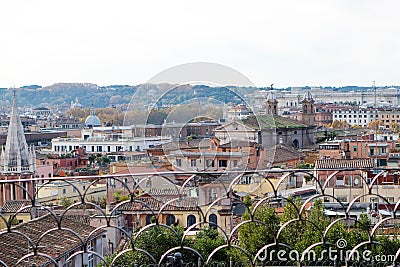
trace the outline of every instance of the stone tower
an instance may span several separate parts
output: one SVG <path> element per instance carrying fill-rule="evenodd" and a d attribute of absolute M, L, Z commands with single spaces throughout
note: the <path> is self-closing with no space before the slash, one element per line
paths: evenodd
<path fill-rule="evenodd" d="M 273 115 L 277 115 L 277 108 L 278 102 L 275 95 L 273 91 L 271 91 L 268 96 L 267 99 L 267 114 Z"/>
<path fill-rule="evenodd" d="M 29 199 L 28 192 L 32 194 L 34 191 L 34 182 L 32 179 L 36 171 L 36 155 L 33 147 L 28 147 L 25 137 L 21 120 L 19 116 L 15 92 L 14 93 L 13 104 L 9 122 L 6 145 L 2 147 L 0 155 L 0 180 L 12 180 L 19 181 L 13 183 L 0 185 L 0 207 L 4 202 L 6 200 L 14 200 Z M 25 187 L 27 191 L 23 190 L 21 187 Z"/>
<path fill-rule="evenodd" d="M 313 126 L 315 123 L 315 111 L 314 100 L 310 92 L 308 92 L 310 91 L 306 92 L 302 101 L 302 123 L 307 124 L 305 125 Z"/>

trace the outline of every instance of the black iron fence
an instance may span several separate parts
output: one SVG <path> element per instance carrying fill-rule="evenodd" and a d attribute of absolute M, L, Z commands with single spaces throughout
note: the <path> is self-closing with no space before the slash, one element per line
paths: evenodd
<path fill-rule="evenodd" d="M 62 178 L 4 180 L 0 182 L 3 203 L 0 215 L 0 266 L 225 266 L 395 266 L 400 255 L 399 222 L 400 187 L 395 177 L 398 169 L 384 169 L 378 170 L 349 168 L 345 169 L 302 169 L 282 170 L 278 169 L 240 172 L 174 172 Z"/>

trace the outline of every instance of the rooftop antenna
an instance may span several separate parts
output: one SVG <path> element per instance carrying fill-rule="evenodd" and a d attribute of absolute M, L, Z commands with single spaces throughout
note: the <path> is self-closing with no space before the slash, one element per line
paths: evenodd
<path fill-rule="evenodd" d="M 372 84 L 374 92 L 374 106 L 376 110 L 377 107 L 377 96 L 376 92 L 377 94 L 376 90 L 375 81 L 376 80 L 372 81 Z"/>

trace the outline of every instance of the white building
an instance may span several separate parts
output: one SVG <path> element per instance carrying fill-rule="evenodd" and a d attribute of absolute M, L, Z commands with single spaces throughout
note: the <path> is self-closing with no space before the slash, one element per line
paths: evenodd
<path fill-rule="evenodd" d="M 346 121 L 350 126 L 359 125 L 357 126 L 367 127 L 370 122 L 378 119 L 378 113 L 376 109 L 368 109 L 356 108 L 358 107 L 350 108 L 351 107 L 343 109 L 335 110 L 332 112 L 332 116 L 334 122 L 336 120 L 342 122 Z"/>
<path fill-rule="evenodd" d="M 154 146 L 161 145 L 168 142 L 172 141 L 172 137 L 159 136 L 154 137 L 137 137 L 126 139 L 122 138 L 116 139 L 112 139 L 105 137 L 90 137 L 86 139 L 82 138 L 58 138 L 52 139 L 52 151 L 55 152 L 65 153 L 70 152 L 79 148 L 80 147 L 85 149 L 89 153 L 106 153 L 119 152 L 138 151 L 142 151 Z"/>
<path fill-rule="evenodd" d="M 292 108 L 301 107 L 301 102 L 306 91 L 310 91 L 312 94 L 315 101 L 319 103 L 328 103 L 339 104 L 352 103 L 356 105 L 367 105 L 371 103 L 377 103 L 377 106 L 385 106 L 389 105 L 393 107 L 400 106 L 400 88 L 377 88 L 376 93 L 372 88 L 362 91 L 344 91 L 340 90 L 336 91 L 318 87 L 311 87 L 310 89 L 295 87 L 293 87 L 289 90 L 274 90 L 278 101 L 278 109 L 282 110 L 286 108 Z M 265 90 L 255 90 L 252 97 L 255 99 L 255 106 L 260 107 L 265 104 L 265 100 L 269 92 Z"/>

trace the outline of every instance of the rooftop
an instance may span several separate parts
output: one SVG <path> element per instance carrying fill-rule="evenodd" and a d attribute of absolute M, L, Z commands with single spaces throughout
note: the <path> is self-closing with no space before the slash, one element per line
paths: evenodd
<path fill-rule="evenodd" d="M 360 168 L 364 169 L 373 167 L 372 163 L 370 159 L 325 159 L 321 160 L 317 160 L 315 161 L 315 165 L 316 169 L 335 169 L 342 168 Z"/>
<path fill-rule="evenodd" d="M 305 128 L 310 127 L 298 121 L 287 118 L 282 117 L 278 115 L 269 115 L 265 114 L 267 115 L 251 115 L 247 118 L 241 121 L 245 124 L 245 125 L 255 129 L 270 129 L 291 128 Z"/>
<path fill-rule="evenodd" d="M 37 252 L 45 254 L 55 259 L 59 258 L 69 252 L 82 247 L 84 245 L 79 238 L 86 242 L 100 235 L 104 230 L 100 229 L 96 230 L 96 228 L 75 220 L 64 217 L 60 224 L 56 218 L 49 214 L 11 228 L 12 232 L 5 230 L 0 232 L 0 259 L 8 266 L 23 266 L 23 262 L 17 263 L 22 257 L 32 252 L 28 252 L 27 246 L 28 242 L 32 242 L 32 246 L 37 247 Z M 43 257 L 31 257 L 29 260 L 31 266 L 35 265 L 40 266 L 50 263 L 50 259 Z M 67 228 L 75 232 L 77 236 L 67 231 L 61 229 Z M 49 232 L 52 228 L 57 230 Z M 16 233 L 21 232 L 23 235 Z"/>

